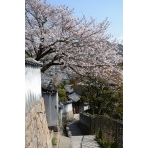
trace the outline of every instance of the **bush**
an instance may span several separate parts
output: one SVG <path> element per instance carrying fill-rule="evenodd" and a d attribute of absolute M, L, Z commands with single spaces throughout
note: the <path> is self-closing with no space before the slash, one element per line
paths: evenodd
<path fill-rule="evenodd" d="M 102 137 L 102 131 L 100 128 L 99 130 L 96 134 L 96 141 L 100 144 L 101 148 L 117 148 L 117 143 L 115 142 L 109 142 L 106 140 L 104 140 L 106 139 Z"/>
<path fill-rule="evenodd" d="M 57 145 L 57 139 L 58 138 L 54 137 L 52 139 L 52 145 Z"/>
<path fill-rule="evenodd" d="M 59 102 L 63 102 L 67 101 L 66 92 L 67 91 L 63 88 L 58 88 Z"/>
<path fill-rule="evenodd" d="M 95 141 L 99 142 L 97 143 L 100 144 L 101 148 L 117 148 L 117 143 L 115 142 L 111 143 L 102 138 L 100 138 Z"/>
<path fill-rule="evenodd" d="M 68 137 L 67 128 L 66 130 L 67 125 L 65 124 L 64 123 L 63 130 L 63 134 L 67 137 Z"/>

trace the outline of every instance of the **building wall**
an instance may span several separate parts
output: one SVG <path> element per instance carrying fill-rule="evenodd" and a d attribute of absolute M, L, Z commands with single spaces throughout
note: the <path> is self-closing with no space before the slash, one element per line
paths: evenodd
<path fill-rule="evenodd" d="M 80 103 L 79 108 L 79 112 L 82 112 L 88 109 L 89 109 L 89 108 L 88 104 L 86 107 L 84 104 L 85 103 Z"/>
<path fill-rule="evenodd" d="M 72 111 L 72 103 L 68 104 L 67 104 L 63 106 L 62 112 L 65 113 Z"/>
<path fill-rule="evenodd" d="M 43 93 L 44 103 L 45 101 L 45 107 L 47 119 L 47 122 L 49 127 L 52 126 L 57 126 L 58 124 L 58 115 L 59 117 L 58 112 L 58 93 L 56 93 L 53 95 L 52 95 L 48 93 Z"/>
<path fill-rule="evenodd" d="M 87 105 L 88 106 L 84 106 L 84 111 L 89 109 L 89 106 Z"/>
<path fill-rule="evenodd" d="M 37 104 L 33 106 L 29 113 L 27 115 L 25 119 L 25 148 L 52 148 L 52 145 L 51 140 L 52 138 L 51 134 L 48 129 L 47 122 L 46 118 L 45 109 L 43 98 L 37 103 Z"/>
<path fill-rule="evenodd" d="M 63 106 L 63 107 L 60 112 L 61 116 L 61 120 L 65 119 L 63 120 L 72 120 L 73 118 L 73 114 L 72 103 L 64 105 Z M 63 119 L 62 119 L 62 118 L 63 118 Z"/>
<path fill-rule="evenodd" d="M 40 68 L 38 67 L 26 66 L 25 69 L 25 114 L 27 115 L 28 112 L 29 114 L 30 109 L 40 100 L 41 96 L 41 75 Z"/>
<path fill-rule="evenodd" d="M 25 62 L 25 148 L 52 148 L 51 142 L 52 136 L 53 135 L 49 132 L 47 122 L 45 111 L 45 107 L 43 98 L 41 96 L 41 76 L 40 67 L 32 64 L 26 64 Z"/>

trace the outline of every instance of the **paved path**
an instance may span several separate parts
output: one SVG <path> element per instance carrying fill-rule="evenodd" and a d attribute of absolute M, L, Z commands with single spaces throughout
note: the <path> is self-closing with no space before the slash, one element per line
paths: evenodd
<path fill-rule="evenodd" d="M 82 142 L 82 148 L 101 148 L 95 140 L 94 141 L 95 136 L 93 135 L 84 135 Z"/>
<path fill-rule="evenodd" d="M 81 130 L 80 130 L 78 126 L 79 122 L 79 120 L 76 120 L 72 122 L 67 124 L 67 126 L 71 132 L 72 136 L 83 136 L 83 134 Z"/>
<path fill-rule="evenodd" d="M 59 148 L 72 148 L 71 142 L 71 138 L 67 137 L 63 135 L 60 135 L 59 146 Z"/>
<path fill-rule="evenodd" d="M 101 148 L 95 140 L 94 141 L 95 136 L 93 135 L 83 135 L 82 131 L 80 130 L 78 126 L 79 120 L 77 120 L 73 122 L 68 124 L 68 127 L 71 132 L 71 140 L 72 148 Z M 67 148 L 66 146 L 65 148 Z"/>

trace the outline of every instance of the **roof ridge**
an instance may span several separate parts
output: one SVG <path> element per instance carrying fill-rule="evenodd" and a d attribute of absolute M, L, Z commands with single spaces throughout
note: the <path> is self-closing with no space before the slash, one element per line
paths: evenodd
<path fill-rule="evenodd" d="M 27 64 L 35 66 L 41 66 L 39 67 L 43 66 L 43 63 L 40 62 L 35 60 L 36 59 L 30 58 L 26 58 L 25 61 L 25 65 L 29 65 Z"/>

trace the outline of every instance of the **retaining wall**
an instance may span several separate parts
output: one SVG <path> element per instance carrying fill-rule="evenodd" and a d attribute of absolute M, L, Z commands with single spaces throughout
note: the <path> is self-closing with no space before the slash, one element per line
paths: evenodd
<path fill-rule="evenodd" d="M 25 148 L 52 148 L 52 144 L 51 141 L 52 137 L 50 132 L 49 132 L 46 118 L 44 102 L 43 101 L 43 97 L 39 103 L 34 106 L 26 116 L 25 121 Z"/>

